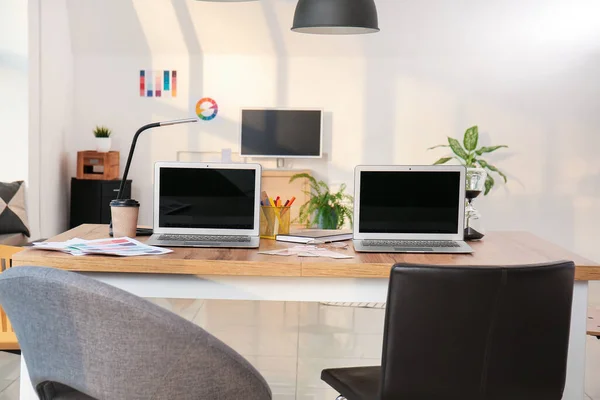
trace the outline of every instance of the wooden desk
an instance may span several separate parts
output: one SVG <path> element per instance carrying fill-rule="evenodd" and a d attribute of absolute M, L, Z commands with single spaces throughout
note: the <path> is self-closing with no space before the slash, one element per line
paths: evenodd
<path fill-rule="evenodd" d="M 142 297 L 296 301 L 369 302 L 385 302 L 390 267 L 397 262 L 449 265 L 509 265 L 539 263 L 564 259 L 574 261 L 577 267 L 574 291 L 566 388 L 563 399 L 580 400 L 584 397 L 585 345 L 588 280 L 600 280 L 600 266 L 528 233 L 522 232 L 491 232 L 481 242 L 472 244 L 476 253 L 468 255 L 381 254 L 355 253 L 350 242 L 347 250 L 336 250 L 352 255 L 352 259 L 342 260 L 258 255 L 258 250 L 204 249 L 178 248 L 172 253 L 164 256 L 127 258 L 96 256 L 77 257 L 57 252 L 29 249 L 14 255 L 13 266 L 32 265 L 53 267 L 82 273 Z M 72 238 L 95 239 L 108 237 L 108 227 L 99 225 L 83 225 L 49 240 L 60 241 Z M 21 372 L 21 399 L 36 399 L 30 384 L 24 360 Z M 263 239 L 260 251 L 294 245 Z"/>
<path fill-rule="evenodd" d="M 353 256 L 352 259 L 339 260 L 324 258 L 309 258 L 262 255 L 257 251 L 289 247 L 296 245 L 268 240 L 262 240 L 260 249 L 221 249 L 175 248 L 173 253 L 161 256 L 121 258 L 98 256 L 77 257 L 57 252 L 29 249 L 14 256 L 14 265 L 43 265 L 72 271 L 87 272 L 114 272 L 131 273 L 236 276 L 291 277 L 358 278 L 388 278 L 391 266 L 397 262 L 449 265 L 513 265 L 546 262 L 560 260 L 573 260 L 576 265 L 576 280 L 600 280 L 600 265 L 563 249 L 526 232 L 490 232 L 483 241 L 472 243 L 475 253 L 471 255 L 355 253 L 350 242 L 347 250 L 334 250 Z M 108 227 L 104 225 L 82 225 L 48 240 L 51 241 L 64 241 L 75 237 L 89 240 L 108 237 Z M 137 238 L 142 242 L 146 238 Z"/>

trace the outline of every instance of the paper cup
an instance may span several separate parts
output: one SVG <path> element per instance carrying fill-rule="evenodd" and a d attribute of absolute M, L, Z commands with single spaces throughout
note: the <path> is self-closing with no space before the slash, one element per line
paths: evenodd
<path fill-rule="evenodd" d="M 136 232 L 138 219 L 139 209 L 140 204 L 136 200 L 130 199 L 124 199 L 120 200 L 112 200 L 110 204 L 112 221 L 113 237 L 128 237 L 132 238 L 136 236 Z"/>

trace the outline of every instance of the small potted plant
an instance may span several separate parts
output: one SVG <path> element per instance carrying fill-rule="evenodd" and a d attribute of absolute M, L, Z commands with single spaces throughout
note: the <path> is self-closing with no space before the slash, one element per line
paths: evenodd
<path fill-rule="evenodd" d="M 99 152 L 109 152 L 111 148 L 111 137 L 112 131 L 108 128 L 104 126 L 96 126 L 93 133 L 96 139 L 96 150 Z"/>
<path fill-rule="evenodd" d="M 347 220 L 352 224 L 353 212 L 353 197 L 345 193 L 346 185 L 342 184 L 337 192 L 332 192 L 327 184 L 322 181 L 318 181 L 308 173 L 301 173 L 295 175 L 290 178 L 290 183 L 297 179 L 307 178 L 310 185 L 310 191 L 305 192 L 311 196 L 308 202 L 307 202 L 300 207 L 298 221 L 307 227 L 311 227 L 316 225 L 319 229 L 340 229 Z"/>

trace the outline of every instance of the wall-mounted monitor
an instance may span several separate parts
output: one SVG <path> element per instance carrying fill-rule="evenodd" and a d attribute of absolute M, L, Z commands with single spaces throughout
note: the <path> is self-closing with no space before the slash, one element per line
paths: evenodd
<path fill-rule="evenodd" d="M 318 158 L 322 156 L 322 126 L 323 112 L 319 109 L 292 109 L 263 108 L 259 109 L 241 109 L 241 156 L 246 157 L 302 158 Z"/>

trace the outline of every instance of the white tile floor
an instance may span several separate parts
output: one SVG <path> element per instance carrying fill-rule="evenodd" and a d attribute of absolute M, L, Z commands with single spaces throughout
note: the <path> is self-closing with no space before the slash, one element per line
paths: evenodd
<path fill-rule="evenodd" d="M 230 301 L 205 301 L 154 299 L 152 301 L 198 324 L 222 340 L 248 359 L 264 376 L 271 386 L 275 400 L 334 400 L 337 394 L 320 380 L 320 371 L 325 368 L 346 366 L 377 365 L 381 354 L 384 309 L 355 308 L 328 306 L 315 303 Z M 0 400 L 17 400 L 19 392 L 18 381 L 20 360 L 18 356 L 0 352 Z M 600 380 L 594 378 L 600 376 L 600 340 L 588 337 L 586 393 L 590 399 L 600 400 Z M 600 290 L 590 294 L 590 301 L 600 303 Z"/>

